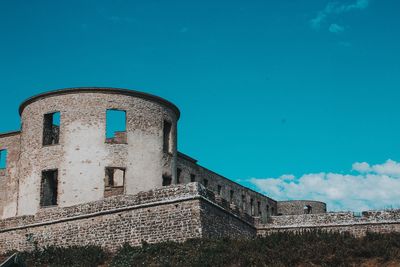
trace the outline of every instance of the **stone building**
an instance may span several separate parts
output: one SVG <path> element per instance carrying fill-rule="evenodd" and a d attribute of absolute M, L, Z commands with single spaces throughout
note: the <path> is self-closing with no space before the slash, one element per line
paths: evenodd
<path fill-rule="evenodd" d="M 37 245 L 79 245 L 91 243 L 114 249 L 126 242 L 139 245 L 141 241 L 154 242 L 169 240 L 181 241 L 195 237 L 210 237 L 227 236 L 250 237 L 288 228 L 295 229 L 326 226 L 326 207 L 325 203 L 314 201 L 277 201 L 234 182 L 199 165 L 195 159 L 177 151 L 177 127 L 180 111 L 173 103 L 156 96 L 131 90 L 110 88 L 70 88 L 45 93 L 31 97 L 22 103 L 19 110 L 21 118 L 21 131 L 0 133 L 0 252 L 9 249 L 29 249 Z M 396 216 L 384 215 L 385 221 L 397 229 Z M 117 129 L 113 129 L 112 114 L 118 117 L 121 123 Z M 383 222 L 374 215 L 359 223 Z M 348 217 L 346 223 L 353 225 L 357 219 Z M 299 223 L 298 218 L 302 218 L 303 225 Z M 340 229 L 346 229 L 343 223 Z"/>

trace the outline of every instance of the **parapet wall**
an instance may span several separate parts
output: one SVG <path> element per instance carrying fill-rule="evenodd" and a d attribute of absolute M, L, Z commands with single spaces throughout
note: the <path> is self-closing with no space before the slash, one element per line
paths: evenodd
<path fill-rule="evenodd" d="M 172 186 L 158 189 L 129 196 L 121 196 L 111 197 L 104 200 L 63 208 L 49 208 L 40 210 L 37 214 L 0 220 L 0 253 L 10 250 L 31 250 L 36 246 L 40 247 L 52 245 L 60 246 L 85 245 L 92 244 L 101 246 L 112 251 L 120 247 L 123 243 L 127 242 L 133 245 L 140 245 L 143 240 L 149 243 L 156 243 L 170 240 L 180 242 L 193 238 L 234 236 L 239 237 L 254 237 L 256 233 L 254 226 L 249 222 L 212 201 L 208 197 L 208 191 L 198 183 L 189 183 L 191 184 Z"/>
<path fill-rule="evenodd" d="M 313 214 L 326 213 L 326 204 L 322 202 L 318 201 L 306 200 L 292 200 L 288 201 L 279 201 L 277 202 L 278 214 L 281 215 L 292 215 Z"/>
<path fill-rule="evenodd" d="M 329 231 L 348 232 L 356 236 L 363 236 L 367 231 L 384 233 L 387 232 L 400 232 L 400 210 L 389 210 L 387 211 L 373 211 L 363 212 L 361 216 L 356 216 L 350 212 L 315 214 L 294 215 L 280 216 L 274 216 L 269 219 L 268 224 L 259 224 L 257 227 L 259 236 L 264 236 L 274 232 L 287 231 L 297 231 L 317 229 L 325 230 Z"/>

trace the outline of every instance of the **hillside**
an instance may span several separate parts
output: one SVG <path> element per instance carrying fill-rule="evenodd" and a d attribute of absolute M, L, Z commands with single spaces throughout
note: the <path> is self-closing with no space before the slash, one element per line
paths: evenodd
<path fill-rule="evenodd" d="M 217 239 L 213 240 L 201 239 L 190 240 L 182 244 L 170 242 L 153 245 L 145 244 L 136 248 L 126 245 L 114 254 L 110 254 L 97 247 L 90 246 L 86 247 L 58 248 L 51 247 L 44 250 L 39 250 L 29 253 L 23 253 L 23 257 L 30 266 L 176 266 L 300 266 L 400 266 L 400 233 L 384 234 L 368 234 L 363 238 L 355 238 L 348 234 L 343 234 L 319 232 L 305 232 L 300 234 L 284 233 L 279 233 L 263 238 L 247 240 Z"/>

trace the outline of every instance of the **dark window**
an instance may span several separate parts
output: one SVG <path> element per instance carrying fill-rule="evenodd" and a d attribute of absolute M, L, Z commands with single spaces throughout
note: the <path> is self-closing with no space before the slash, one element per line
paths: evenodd
<path fill-rule="evenodd" d="M 52 145 L 59 144 L 60 124 L 60 112 L 55 112 L 53 113 L 46 114 L 44 115 L 43 126 L 43 145 Z"/>
<path fill-rule="evenodd" d="M 172 180 L 171 176 L 165 175 L 163 175 L 162 180 L 162 184 L 163 186 L 167 186 L 171 185 L 172 181 Z"/>
<path fill-rule="evenodd" d="M 122 187 L 124 186 L 125 174 L 125 169 L 123 168 L 111 167 L 107 167 L 105 170 L 105 187 L 107 188 L 116 187 Z"/>
<path fill-rule="evenodd" d="M 254 208 L 254 199 L 250 199 L 250 201 L 251 215 L 254 216 L 255 215 Z"/>
<path fill-rule="evenodd" d="M 6 169 L 7 167 L 7 150 L 5 149 L 1 150 L 0 151 L 0 169 Z"/>
<path fill-rule="evenodd" d="M 42 172 L 40 202 L 41 207 L 52 206 L 57 205 L 58 183 L 58 170 L 48 170 Z"/>
<path fill-rule="evenodd" d="M 306 205 L 305 207 L 304 205 L 304 214 L 311 214 L 312 212 L 312 207 L 310 205 Z"/>
<path fill-rule="evenodd" d="M 275 215 L 275 208 L 273 206 L 271 209 L 271 215 Z"/>
<path fill-rule="evenodd" d="M 196 175 L 195 174 L 191 174 L 190 176 L 190 180 L 191 182 L 195 182 L 196 180 Z"/>
<path fill-rule="evenodd" d="M 217 188 L 218 195 L 221 195 L 222 187 L 221 185 L 218 185 Z"/>
<path fill-rule="evenodd" d="M 164 121 L 163 132 L 163 148 L 164 152 L 168 153 L 172 153 L 171 137 L 171 133 L 172 125 L 170 122 L 166 121 Z"/>
<path fill-rule="evenodd" d="M 207 179 L 203 179 L 203 184 L 206 188 L 208 185 L 208 180 Z"/>
<path fill-rule="evenodd" d="M 246 210 L 246 199 L 245 195 L 242 195 L 242 208 L 245 213 Z"/>
<path fill-rule="evenodd" d="M 232 190 L 230 190 L 230 202 L 233 202 L 234 195 L 234 191 Z"/>
<path fill-rule="evenodd" d="M 257 204 L 258 215 L 261 217 L 262 216 L 261 203 L 262 202 L 258 201 Z"/>
<path fill-rule="evenodd" d="M 180 184 L 181 183 L 180 179 L 181 181 L 181 176 L 182 170 L 178 168 L 177 171 L 177 184 Z"/>
<path fill-rule="evenodd" d="M 270 208 L 268 204 L 266 207 L 266 208 L 267 215 L 271 215 L 270 214 L 269 211 L 270 213 Z"/>
<path fill-rule="evenodd" d="M 110 109 L 106 111 L 106 143 L 119 144 L 126 144 L 127 142 L 126 127 L 126 111 L 122 110 Z"/>

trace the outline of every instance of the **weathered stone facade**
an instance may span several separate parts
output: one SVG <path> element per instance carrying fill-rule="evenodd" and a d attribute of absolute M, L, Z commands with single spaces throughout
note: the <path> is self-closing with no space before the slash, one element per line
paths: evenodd
<path fill-rule="evenodd" d="M 258 224 L 257 227 L 258 235 L 263 236 L 274 232 L 285 231 L 294 231 L 296 232 L 305 230 L 320 229 L 328 231 L 349 232 L 357 236 L 365 235 L 366 231 L 373 232 L 382 232 L 380 233 L 396 232 L 400 231 L 400 210 L 389 210 L 387 211 L 373 211 L 363 212 L 361 216 L 358 216 L 350 212 L 323 213 L 319 214 L 290 215 L 280 216 L 274 216 L 269 219 L 268 223 L 264 224 Z"/>
<path fill-rule="evenodd" d="M 326 204 L 322 202 L 318 201 L 304 200 L 294 200 L 290 201 L 279 201 L 278 204 L 278 208 L 279 212 L 278 215 L 292 215 L 311 214 L 315 214 L 326 213 L 327 209 L 326 208 Z"/>
<path fill-rule="evenodd" d="M 197 164 L 196 160 L 177 151 L 177 125 L 180 113 L 175 105 L 156 96 L 130 90 L 107 88 L 73 88 L 49 92 L 30 98 L 20 106 L 22 125 L 20 131 L 0 134 L 0 150 L 7 150 L 6 168 L 0 169 L 0 252 L 12 249 L 26 250 L 38 246 L 57 245 L 61 246 L 95 244 L 114 250 L 126 242 L 137 245 L 144 241 L 153 243 L 170 240 L 181 241 L 198 237 L 228 237 L 249 238 L 278 231 L 294 231 L 317 228 L 361 234 L 367 230 L 380 231 L 398 231 L 400 219 L 397 212 L 387 213 L 368 213 L 360 219 L 349 214 L 335 213 L 326 213 L 326 204 L 318 201 L 277 201 L 236 183 Z M 114 132 L 114 137 L 106 136 L 108 110 L 116 110 L 124 113 L 125 129 Z M 60 121 L 55 122 L 57 113 Z"/>
<path fill-rule="evenodd" d="M 140 245 L 143 240 L 149 243 L 155 243 L 169 240 L 180 241 L 198 237 L 217 237 L 232 236 L 249 238 L 255 236 L 256 230 L 254 225 L 238 214 L 231 213 L 229 209 L 225 209 L 214 202 L 209 198 L 210 192 L 197 182 L 184 185 L 176 185 L 140 193 L 136 195 L 127 195 L 108 198 L 104 200 L 63 208 L 52 208 L 40 210 L 37 214 L 5 219 L 0 221 L 0 253 L 12 248 L 20 250 L 28 250 L 38 246 L 54 245 L 61 246 L 95 244 L 114 251 L 125 242 L 135 245 Z"/>

